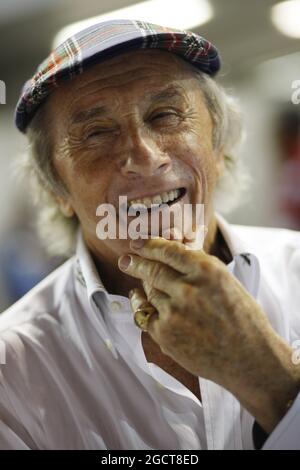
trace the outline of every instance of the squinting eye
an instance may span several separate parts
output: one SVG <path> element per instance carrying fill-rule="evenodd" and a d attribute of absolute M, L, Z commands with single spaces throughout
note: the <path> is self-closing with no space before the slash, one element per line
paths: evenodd
<path fill-rule="evenodd" d="M 88 139 L 94 137 L 96 137 L 102 135 L 108 134 L 108 133 L 112 131 L 108 129 L 96 129 L 92 131 L 88 134 L 87 134 L 86 138 Z"/>
<path fill-rule="evenodd" d="M 98 131 L 96 131 L 87 135 L 87 138 L 90 138 L 98 135 L 101 133 Z"/>
<path fill-rule="evenodd" d="M 153 117 L 153 120 L 160 119 L 165 117 L 169 117 L 173 116 L 176 117 L 177 115 L 175 113 L 171 112 L 163 112 L 158 114 Z"/>
<path fill-rule="evenodd" d="M 167 112 L 162 112 L 157 114 L 152 117 L 151 121 L 154 128 L 157 127 L 160 129 L 177 127 L 180 123 L 180 115 L 174 112 L 169 112 L 165 111 Z"/>

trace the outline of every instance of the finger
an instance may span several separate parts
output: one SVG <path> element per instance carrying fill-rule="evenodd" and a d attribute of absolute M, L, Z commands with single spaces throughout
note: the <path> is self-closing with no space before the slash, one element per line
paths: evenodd
<path fill-rule="evenodd" d="M 145 293 L 142 289 L 136 288 L 131 291 L 130 292 L 130 301 L 132 308 L 134 312 L 139 308 L 151 305 L 147 298 L 146 294 Z"/>
<path fill-rule="evenodd" d="M 150 288 L 148 284 L 144 280 L 143 285 L 144 289 L 136 288 L 130 291 L 130 300 L 133 311 L 136 311 L 138 308 L 150 306 L 154 306 L 161 316 L 164 314 L 166 305 L 169 300 L 169 296 L 158 290 L 154 288 Z"/>
<path fill-rule="evenodd" d="M 186 249 L 192 250 L 196 251 L 203 250 L 203 248 L 205 237 L 207 233 L 207 227 L 205 226 L 199 226 L 194 235 L 193 238 L 186 238 L 186 236 L 183 240 L 183 243 Z"/>
<path fill-rule="evenodd" d="M 141 289 L 136 288 L 131 291 L 130 296 L 131 305 L 134 313 L 140 308 L 146 307 L 150 306 L 156 308 L 156 313 L 153 313 L 148 321 L 147 331 L 148 331 L 150 335 L 154 334 L 155 329 L 154 324 L 154 322 L 158 321 L 160 315 L 159 311 L 154 305 L 149 302 L 144 291 Z"/>
<path fill-rule="evenodd" d="M 180 273 L 185 274 L 197 268 L 201 256 L 205 256 L 205 254 L 202 250 L 194 251 L 186 249 L 186 246 L 182 243 L 176 241 L 166 240 L 162 238 L 155 238 L 146 240 L 142 239 L 134 240 L 130 243 L 130 248 L 140 256 L 154 261 L 158 261 L 169 266 Z M 137 247 L 139 243 L 140 247 Z"/>
<path fill-rule="evenodd" d="M 148 281 L 143 281 L 143 286 L 146 297 L 150 303 L 152 305 L 162 314 L 164 314 L 165 307 L 169 301 L 170 300 L 170 296 L 163 292 L 151 286 L 146 282 Z"/>
<path fill-rule="evenodd" d="M 121 271 L 125 272 L 133 277 L 147 282 L 150 287 L 154 287 L 170 296 L 174 296 L 176 293 L 176 285 L 179 291 L 178 281 L 180 277 L 180 274 L 164 264 L 154 261 L 142 258 L 132 254 L 130 255 L 122 256 L 118 261 L 119 267 Z"/>

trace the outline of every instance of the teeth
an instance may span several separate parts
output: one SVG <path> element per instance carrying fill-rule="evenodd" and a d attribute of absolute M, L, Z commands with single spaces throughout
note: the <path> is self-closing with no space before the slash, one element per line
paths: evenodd
<path fill-rule="evenodd" d="M 150 207 L 151 205 L 151 198 L 145 198 L 141 200 L 142 204 L 143 204 L 147 207 Z"/>
<path fill-rule="evenodd" d="M 128 207 L 135 206 L 143 205 L 147 207 L 147 208 L 151 208 L 152 203 L 153 204 L 160 204 L 170 202 L 179 197 L 180 193 L 180 189 L 178 189 L 167 192 L 165 192 L 160 195 L 155 195 L 154 197 L 150 198 L 148 197 L 140 199 L 136 199 L 132 200 L 128 203 Z"/>
<path fill-rule="evenodd" d="M 166 192 L 164 192 L 161 197 L 163 201 L 163 203 L 165 203 L 169 200 L 168 195 L 168 193 Z"/>
<path fill-rule="evenodd" d="M 161 196 L 154 196 L 156 197 L 152 198 L 152 203 L 155 204 L 160 204 L 162 203 L 162 199 Z"/>

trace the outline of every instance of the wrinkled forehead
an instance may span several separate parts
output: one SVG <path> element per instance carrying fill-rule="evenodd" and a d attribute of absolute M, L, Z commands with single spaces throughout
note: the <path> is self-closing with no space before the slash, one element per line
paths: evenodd
<path fill-rule="evenodd" d="M 71 103 L 81 95 L 103 90 L 108 92 L 113 89 L 117 91 L 119 87 L 121 92 L 135 83 L 140 83 L 144 82 L 145 87 L 150 86 L 154 88 L 185 79 L 195 78 L 197 69 L 180 57 L 168 52 L 160 50 L 150 50 L 135 51 L 125 53 L 92 67 L 73 79 L 61 85 L 51 96 L 49 100 L 51 107 L 57 103 L 61 107 L 62 101 Z"/>

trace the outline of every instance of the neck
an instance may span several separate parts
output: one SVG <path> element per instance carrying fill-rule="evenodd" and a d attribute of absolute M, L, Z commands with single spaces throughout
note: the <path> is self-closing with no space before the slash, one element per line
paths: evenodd
<path fill-rule="evenodd" d="M 110 294 L 119 295 L 127 297 L 130 290 L 137 287 L 142 289 L 142 284 L 140 280 L 131 277 L 119 270 L 117 264 L 112 263 L 110 264 L 102 261 L 92 253 L 93 258 L 98 271 L 101 275 L 101 279 L 105 287 Z M 217 257 L 227 265 L 232 259 L 230 251 L 224 239 L 220 230 L 219 230 L 215 216 L 213 215 L 209 224 L 207 234 L 204 243 L 203 250 L 207 253 Z"/>

